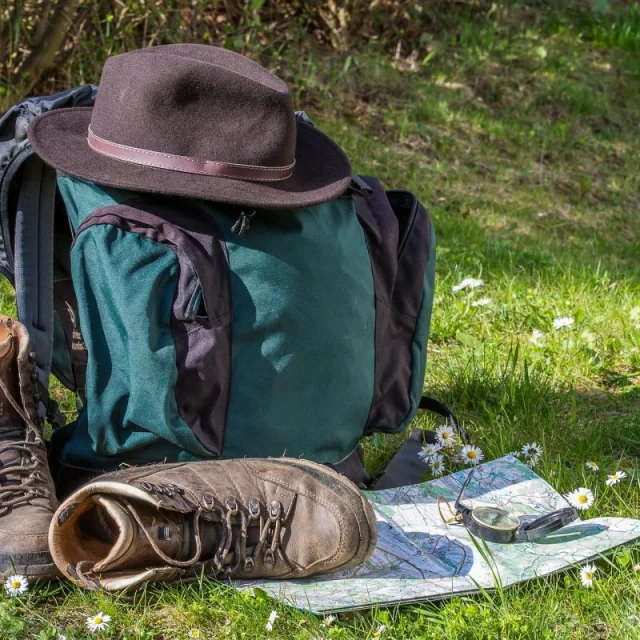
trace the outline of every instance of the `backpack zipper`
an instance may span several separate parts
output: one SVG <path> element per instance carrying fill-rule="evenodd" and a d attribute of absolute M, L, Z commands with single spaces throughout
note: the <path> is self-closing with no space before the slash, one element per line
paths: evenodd
<path fill-rule="evenodd" d="M 249 231 L 251 220 L 256 216 L 256 210 L 254 210 L 250 213 L 247 213 L 243 210 L 241 210 L 239 217 L 233 225 L 231 229 L 232 232 L 240 236 L 244 235 L 245 233 Z"/>
<path fill-rule="evenodd" d="M 419 208 L 419 201 L 413 192 L 405 191 L 412 196 L 412 206 L 404 233 L 399 244 L 397 254 L 398 259 L 400 259 L 404 251 L 411 233 L 415 224 Z"/>

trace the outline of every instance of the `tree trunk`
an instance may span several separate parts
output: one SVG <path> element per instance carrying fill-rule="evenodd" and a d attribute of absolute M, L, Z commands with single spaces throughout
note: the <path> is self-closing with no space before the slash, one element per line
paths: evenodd
<path fill-rule="evenodd" d="M 35 31 L 40 37 L 35 41 L 31 50 L 13 76 L 13 83 L 25 93 L 31 92 L 51 65 L 64 42 L 72 25 L 75 14 L 81 0 L 58 0 L 50 17 L 44 13 L 40 19 L 45 22 L 43 27 L 39 24 Z"/>

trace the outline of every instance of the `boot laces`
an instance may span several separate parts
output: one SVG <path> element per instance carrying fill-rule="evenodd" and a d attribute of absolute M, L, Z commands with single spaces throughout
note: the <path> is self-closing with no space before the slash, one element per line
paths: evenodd
<path fill-rule="evenodd" d="M 205 568 L 212 567 L 216 573 L 230 575 L 242 565 L 243 572 L 251 572 L 254 568 L 258 557 L 262 552 L 264 565 L 269 568 L 275 565 L 281 544 L 281 537 L 284 512 L 283 506 L 278 500 L 272 500 L 269 504 L 267 517 L 262 516 L 262 504 L 258 498 L 251 498 L 248 503 L 248 513 L 240 509 L 237 500 L 232 496 L 227 496 L 224 501 L 224 508 L 216 506 L 212 495 L 205 494 L 195 513 L 194 520 L 194 533 L 195 551 L 190 559 L 182 561 L 171 558 L 160 549 L 145 527 L 136 511 L 131 505 L 126 505 L 156 554 L 169 565 L 180 568 L 189 568 L 201 561 L 202 546 L 200 527 L 200 520 L 204 512 L 217 512 L 220 516 L 221 533 L 217 548 L 212 559 L 204 561 Z M 248 543 L 248 529 L 255 522 L 259 522 L 259 538 L 257 544 L 250 550 Z M 228 559 L 233 550 L 233 563 L 228 565 Z"/>
<path fill-rule="evenodd" d="M 9 451 L 17 451 L 20 456 L 20 461 L 5 467 L 0 467 L 0 479 L 11 475 L 24 477 L 21 482 L 13 479 L 6 484 L 0 485 L 0 517 L 18 505 L 28 503 L 33 499 L 39 497 L 50 498 L 50 491 L 47 485 L 47 479 L 40 470 L 47 466 L 44 440 L 41 436 L 39 430 L 32 419 L 13 396 L 5 382 L 0 377 L 0 389 L 18 415 L 23 420 L 25 427 L 24 439 L 20 440 L 0 443 L 0 454 Z"/>

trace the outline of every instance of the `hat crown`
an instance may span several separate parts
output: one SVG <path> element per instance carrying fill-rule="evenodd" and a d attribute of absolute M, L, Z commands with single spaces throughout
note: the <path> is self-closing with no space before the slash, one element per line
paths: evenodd
<path fill-rule="evenodd" d="M 268 71 L 240 54 L 208 45 L 165 45 L 126 53 L 110 58 L 105 64 L 91 120 L 91 132 L 112 143 L 149 151 L 209 161 L 264 167 L 283 167 L 293 163 L 296 145 L 296 126 L 292 97 L 286 84 Z"/>

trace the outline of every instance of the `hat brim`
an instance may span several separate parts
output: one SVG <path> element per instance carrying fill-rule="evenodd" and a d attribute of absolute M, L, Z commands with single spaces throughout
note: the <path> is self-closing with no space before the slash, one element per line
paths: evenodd
<path fill-rule="evenodd" d="M 335 199 L 345 192 L 351 181 L 351 167 L 344 153 L 331 139 L 310 125 L 297 121 L 296 162 L 292 176 L 284 181 L 266 183 L 245 181 L 215 176 L 206 176 L 134 164 L 101 155 L 91 149 L 87 141 L 87 134 L 93 107 L 51 110 L 37 118 L 29 125 L 28 136 L 34 150 L 46 163 L 65 174 L 103 185 L 137 191 L 173 195 L 262 208 L 297 208 L 315 205 Z"/>

